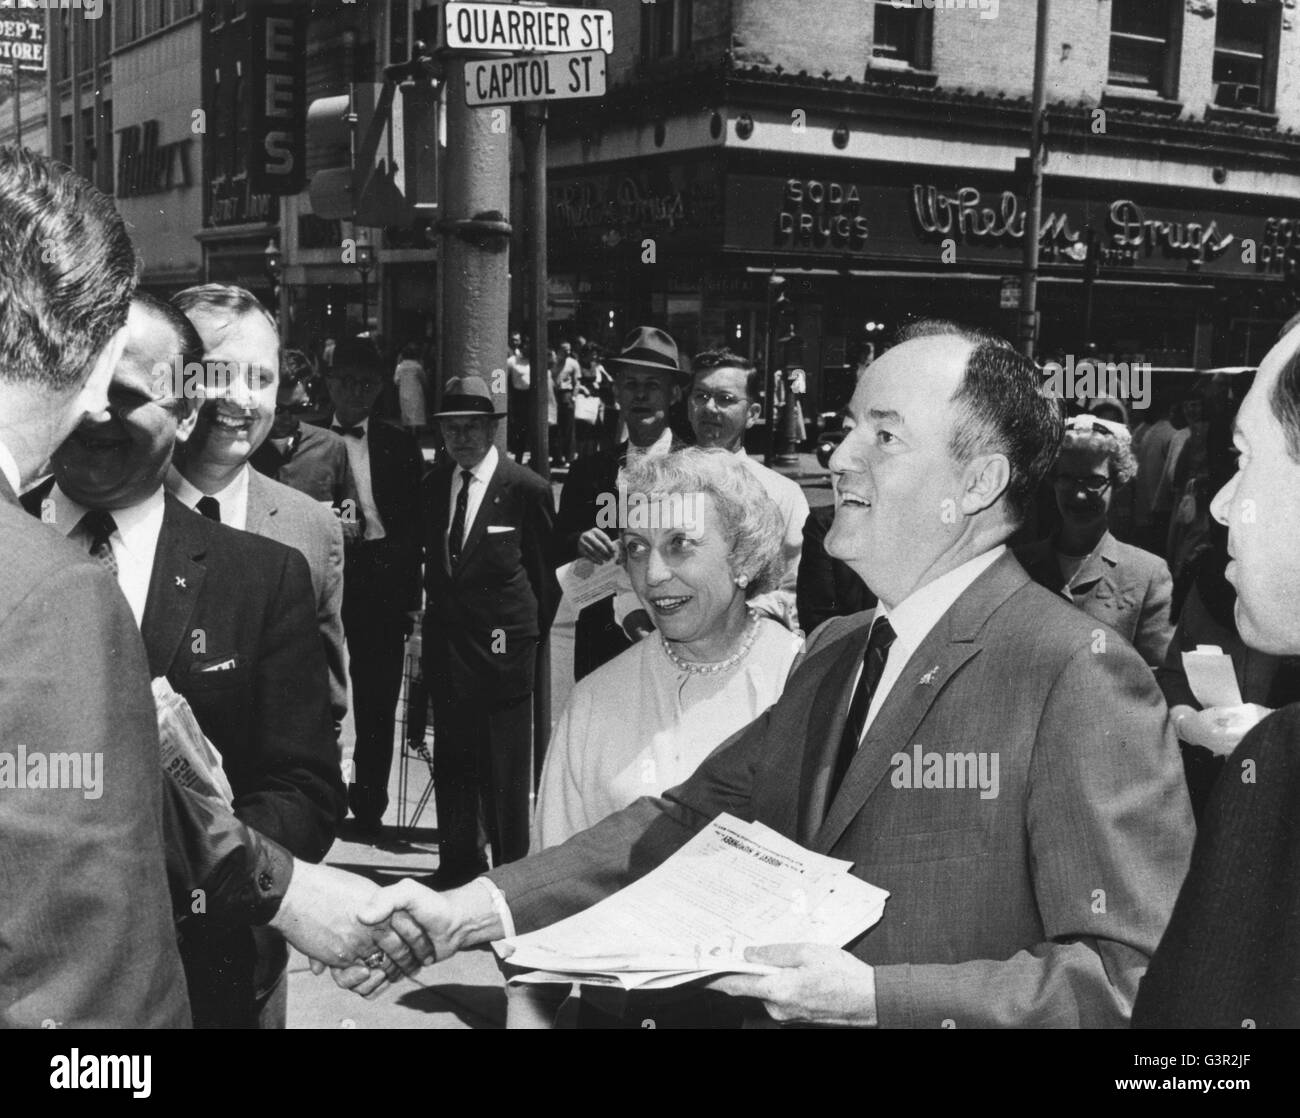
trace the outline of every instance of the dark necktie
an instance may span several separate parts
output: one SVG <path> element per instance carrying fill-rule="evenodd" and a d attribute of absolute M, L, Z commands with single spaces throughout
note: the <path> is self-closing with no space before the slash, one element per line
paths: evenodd
<path fill-rule="evenodd" d="M 467 511 L 468 497 L 473 475 L 469 470 L 461 470 L 461 486 L 457 499 L 449 535 L 448 547 L 450 563 L 453 571 L 458 564 L 461 556 Z"/>
<path fill-rule="evenodd" d="M 332 428 L 333 431 L 343 436 L 361 438 L 365 436 L 365 429 L 360 426 L 352 426 L 346 427 L 335 424 Z"/>
<path fill-rule="evenodd" d="M 217 499 L 211 496 L 205 496 L 200 498 L 196 505 L 196 510 L 205 517 L 217 523 L 221 523 L 220 509 L 220 505 Z"/>
<path fill-rule="evenodd" d="M 864 656 L 862 670 L 851 701 L 835 763 L 828 786 L 827 811 L 833 802 L 846 773 L 858 749 L 873 696 L 881 678 L 891 646 L 897 636 L 886 618 L 880 617 L 873 624 Z"/>
<path fill-rule="evenodd" d="M 115 521 L 109 512 L 102 510 L 91 510 L 84 515 L 80 523 L 91 538 L 89 554 L 116 576 L 118 572 L 118 566 L 113 553 L 110 538 L 116 527 Z"/>

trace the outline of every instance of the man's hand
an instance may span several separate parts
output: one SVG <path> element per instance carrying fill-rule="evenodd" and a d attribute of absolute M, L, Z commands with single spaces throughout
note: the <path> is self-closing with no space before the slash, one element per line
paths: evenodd
<path fill-rule="evenodd" d="M 325 966 L 336 967 L 352 965 L 381 951 L 385 957 L 373 972 L 382 980 L 393 980 L 403 974 L 414 975 L 431 952 L 416 956 L 411 940 L 389 925 L 375 926 L 358 921 L 357 911 L 370 903 L 380 889 L 367 879 L 334 868 L 295 860 L 293 875 L 278 912 L 270 922 L 296 948 L 310 957 L 314 973 L 321 973 Z"/>
<path fill-rule="evenodd" d="M 1213 707 L 1198 711 L 1184 704 L 1176 705 L 1170 712 L 1178 737 L 1183 741 L 1206 748 L 1217 755 L 1226 756 L 1234 750 L 1242 737 L 1260 721 L 1274 711 L 1255 702 L 1238 705 Z"/>
<path fill-rule="evenodd" d="M 781 967 L 780 971 L 770 975 L 727 975 L 709 982 L 706 987 L 734 996 L 755 998 L 762 1001 L 769 1015 L 778 1022 L 861 1027 L 877 1026 L 874 970 L 844 950 L 824 945 L 808 944 L 781 944 L 746 948 L 745 960 Z"/>
<path fill-rule="evenodd" d="M 358 912 L 358 919 L 366 925 L 391 927 L 416 957 L 428 963 L 447 958 L 461 948 L 500 938 L 504 932 L 487 889 L 476 882 L 447 892 L 434 892 L 409 878 L 376 892 L 368 904 Z M 331 968 L 335 984 L 364 996 L 372 994 L 385 984 L 386 976 L 363 966 L 353 965 Z"/>
<path fill-rule="evenodd" d="M 578 551 L 584 557 L 595 563 L 603 563 L 617 557 L 618 549 L 616 545 L 601 528 L 593 528 L 582 533 L 578 540 Z"/>

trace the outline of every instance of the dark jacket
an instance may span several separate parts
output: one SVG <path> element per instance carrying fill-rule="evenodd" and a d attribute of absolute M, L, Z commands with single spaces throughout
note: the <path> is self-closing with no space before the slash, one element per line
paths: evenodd
<path fill-rule="evenodd" d="M 430 687 L 447 687 L 458 696 L 508 700 L 532 691 L 537 639 L 548 631 L 558 605 L 559 589 L 552 566 L 554 517 L 550 487 L 544 480 L 501 455 L 462 549 L 461 560 L 453 573 L 448 566 L 446 536 L 451 519 L 450 494 L 454 463 L 448 457 L 431 472 L 425 484 L 426 525 L 425 580 L 427 594 L 424 655 Z"/>

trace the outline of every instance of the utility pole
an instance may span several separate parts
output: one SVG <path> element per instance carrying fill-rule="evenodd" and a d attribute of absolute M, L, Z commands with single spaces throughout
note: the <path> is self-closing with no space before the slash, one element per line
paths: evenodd
<path fill-rule="evenodd" d="M 1031 112 L 1031 134 L 1028 201 L 1023 240 L 1023 272 L 1020 323 L 1021 351 L 1030 358 L 1035 358 L 1038 339 L 1037 283 L 1038 277 L 1043 178 L 1046 88 L 1046 68 L 1051 0 L 1038 0 L 1034 71 Z"/>
<path fill-rule="evenodd" d="M 440 267 L 443 273 L 443 330 L 441 342 L 441 375 L 444 386 L 449 378 L 476 374 L 488 382 L 497 412 L 506 410 L 507 388 L 505 370 L 509 308 L 509 242 L 511 109 L 508 105 L 486 109 L 469 107 L 464 96 L 466 59 L 463 53 L 446 54 L 446 124 L 448 157 L 445 161 Z M 505 429 L 498 424 L 498 451 L 505 453 Z"/>

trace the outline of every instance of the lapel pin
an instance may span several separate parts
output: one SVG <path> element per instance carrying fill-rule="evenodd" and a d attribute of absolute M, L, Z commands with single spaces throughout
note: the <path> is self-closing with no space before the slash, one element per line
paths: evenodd
<path fill-rule="evenodd" d="M 928 685 L 932 684 L 940 669 L 937 664 L 919 679 L 919 685 Z"/>
<path fill-rule="evenodd" d="M 175 576 L 175 584 L 177 588 L 183 589 L 187 589 L 187 583 L 185 578 L 180 576 Z"/>

